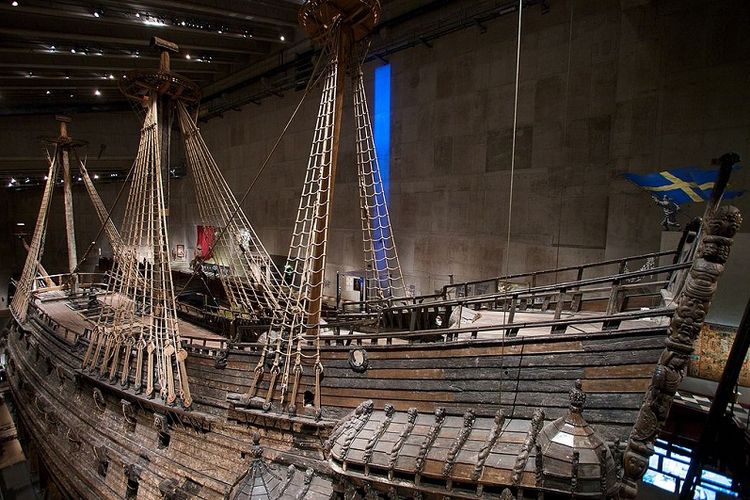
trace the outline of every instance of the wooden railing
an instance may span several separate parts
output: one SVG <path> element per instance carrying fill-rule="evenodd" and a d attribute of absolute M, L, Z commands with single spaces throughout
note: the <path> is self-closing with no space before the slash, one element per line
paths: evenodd
<path fill-rule="evenodd" d="M 446 301 L 470 297 L 509 293 L 515 289 L 533 289 L 539 286 L 555 286 L 561 279 L 561 275 L 570 282 L 581 282 L 592 277 L 583 278 L 587 271 L 616 267 L 616 272 L 593 277 L 611 278 L 615 276 L 627 274 L 628 264 L 641 261 L 645 262 L 651 258 L 656 261 L 663 257 L 671 257 L 674 265 L 680 249 L 669 251 L 657 252 L 572 266 L 562 267 L 539 271 L 506 275 L 493 278 L 445 285 L 440 293 L 416 296 L 385 299 L 377 299 L 360 302 L 351 302 L 343 304 L 342 313 L 376 313 L 381 310 L 396 307 L 422 304 L 439 301 Z M 543 277 L 555 277 L 551 283 L 539 284 Z M 564 275 L 574 273 L 575 277 L 571 278 Z"/>
<path fill-rule="evenodd" d="M 447 326 L 454 310 L 459 309 L 506 311 L 511 324 L 517 312 L 529 311 L 548 312 L 554 311 L 553 319 L 559 319 L 564 312 L 576 313 L 586 311 L 614 314 L 630 310 L 658 307 L 662 301 L 661 291 L 669 282 L 673 273 L 687 269 L 692 265 L 688 262 L 596 278 L 590 278 L 548 285 L 544 285 L 463 298 L 394 305 L 378 310 L 369 310 L 363 313 L 341 314 L 338 319 L 345 322 L 364 317 L 376 318 L 382 329 L 415 330 L 437 329 Z M 660 275 L 666 275 L 665 279 L 645 280 L 656 278 Z"/>
<path fill-rule="evenodd" d="M 330 348 L 367 345 L 388 346 L 396 344 L 448 344 L 453 343 L 470 344 L 496 341 L 505 337 L 511 342 L 524 342 L 528 339 L 540 340 L 539 329 L 546 329 L 551 339 L 564 335 L 586 335 L 629 331 L 644 332 L 663 330 L 674 312 L 674 308 L 666 307 L 654 309 L 588 317 L 580 317 L 534 322 L 507 322 L 502 324 L 478 327 L 450 328 L 405 332 L 356 333 L 350 330 L 348 325 L 326 325 L 326 332 L 321 337 L 323 348 Z M 232 351 L 257 352 L 263 350 L 264 344 L 259 342 L 229 343 L 222 341 L 221 347 L 211 347 L 211 340 L 199 339 L 190 339 L 185 341 L 185 347 L 190 351 L 206 354 L 229 346 Z M 622 322 L 664 318 L 661 322 L 651 325 L 645 322 L 622 329 Z M 314 348 L 315 339 L 311 335 L 306 341 L 307 348 Z M 534 336 L 524 337 L 525 331 L 535 329 Z M 584 330 L 585 325 L 590 328 Z"/>

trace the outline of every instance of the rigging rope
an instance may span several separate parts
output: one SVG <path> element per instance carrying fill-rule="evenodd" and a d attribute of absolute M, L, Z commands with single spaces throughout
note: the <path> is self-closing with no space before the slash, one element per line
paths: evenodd
<path fill-rule="evenodd" d="M 115 383 L 118 373 L 123 387 L 130 383 L 130 365 L 134 355 L 136 364 L 134 381 L 136 391 L 142 390 L 144 354 L 146 363 L 146 396 L 152 396 L 156 390 L 167 404 L 174 404 L 178 396 L 186 409 L 192 404 L 185 364 L 187 353 L 182 347 L 176 313 L 170 263 L 162 166 L 160 125 L 158 119 L 157 96 L 152 93 L 147 101 L 147 108 L 138 152 L 134 164 L 133 179 L 125 210 L 120 258 L 111 274 L 96 325 L 83 360 L 83 369 L 99 370 L 100 376 L 108 376 L 111 383 Z"/>
<path fill-rule="evenodd" d="M 31 243 L 20 279 L 17 283 L 17 287 L 11 305 L 11 309 L 18 321 L 22 323 L 26 321 L 35 279 L 38 267 L 41 261 L 46 235 L 48 215 L 55 184 L 58 174 L 58 148 L 56 145 L 53 157 L 48 154 L 48 160 L 49 166 L 46 183 Z"/>

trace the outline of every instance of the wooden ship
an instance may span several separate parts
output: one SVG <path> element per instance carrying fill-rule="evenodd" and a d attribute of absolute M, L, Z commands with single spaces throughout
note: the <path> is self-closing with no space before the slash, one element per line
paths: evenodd
<path fill-rule="evenodd" d="M 381 14 L 378 0 L 307 0 L 298 15 L 303 28 L 323 47 L 322 70 L 316 73 L 304 95 L 322 81 L 320 108 L 288 258 L 288 272 L 277 271 L 204 143 L 192 111 L 200 96 L 195 85 L 169 70 L 169 53 L 179 49 L 166 41 L 154 40 L 162 52 L 160 69 L 129 73 L 120 87 L 145 110 L 140 145 L 129 179 L 131 185 L 122 227 L 116 228 L 79 159 L 79 168 L 114 253 L 115 267 L 106 275 L 79 273 L 72 228 L 72 203 L 66 203 L 70 273 L 48 277 L 41 265 L 49 202 L 59 170 L 67 180 L 78 142 L 68 136 L 66 122 L 52 144 L 47 181 L 27 260 L 11 305 L 13 320 L 1 338 L 19 419 L 50 480 L 51 496 L 67 498 L 451 498 L 634 497 L 706 313 L 741 218 L 736 208 L 719 206 L 736 155 L 726 155 L 703 224 L 689 227 L 675 251 L 445 286 L 436 296 L 407 297 L 377 165 L 361 66 L 368 36 Z M 220 229 L 212 252 L 227 305 L 211 317 L 175 302 L 162 184 L 173 113 L 178 119 L 203 221 Z M 328 232 L 347 79 L 353 90 L 356 148 L 365 259 L 372 299 L 325 314 L 322 297 Z M 64 182 L 64 197 L 68 200 L 71 182 Z"/>

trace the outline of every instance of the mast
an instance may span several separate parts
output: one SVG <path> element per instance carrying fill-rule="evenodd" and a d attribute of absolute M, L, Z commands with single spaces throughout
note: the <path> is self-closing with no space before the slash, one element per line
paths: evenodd
<path fill-rule="evenodd" d="M 59 115 L 55 117 L 60 125 L 60 147 L 58 151 L 61 156 L 63 169 L 63 186 L 67 248 L 68 260 L 68 267 L 71 277 L 70 292 L 74 293 L 77 287 L 77 280 L 74 275 L 78 263 L 77 258 L 74 221 L 73 203 L 72 194 L 72 178 L 70 168 L 70 146 L 67 125 L 72 120 L 68 117 Z"/>
<path fill-rule="evenodd" d="M 365 261 L 379 298 L 391 298 L 404 290 L 402 276 L 393 238 L 381 179 L 378 169 L 371 124 L 362 81 L 361 56 L 367 49 L 366 39 L 379 21 L 381 3 L 377 0 L 306 0 L 298 15 L 301 26 L 313 40 L 324 47 L 322 57 L 328 60 L 322 75 L 323 88 L 310 153 L 284 274 L 284 282 L 290 288 L 289 299 L 280 315 L 273 321 L 250 388 L 241 400 L 247 404 L 256 396 L 262 377 L 266 370 L 266 356 L 273 356 L 263 408 L 269 411 L 274 401 L 291 414 L 296 413 L 299 402 L 313 406 L 317 417 L 321 416 L 321 381 L 323 370 L 320 354 L 321 322 L 329 230 L 340 142 L 347 73 L 352 80 L 356 134 L 357 163 Z M 301 402 L 298 397 L 303 373 L 303 358 L 311 358 L 314 375 L 312 398 L 306 395 Z M 315 345 L 315 356 L 302 355 L 302 343 Z"/>
<path fill-rule="evenodd" d="M 185 361 L 188 353 L 182 346 L 177 318 L 170 262 L 170 249 L 167 227 L 167 203 L 164 191 L 164 175 L 168 175 L 169 163 L 167 149 L 170 135 L 172 109 L 177 99 L 197 103 L 201 92 L 194 83 L 169 71 L 169 53 L 179 51 L 176 44 L 153 37 L 151 45 L 161 50 L 159 70 L 129 72 L 120 84 L 121 92 L 144 107 L 145 113 L 138 153 L 133 167 L 132 180 L 121 233 L 122 250 L 114 255 L 118 261 L 108 284 L 103 306 L 83 361 L 83 368 L 98 370 L 100 376 L 126 387 L 132 382 L 137 393 L 144 392 L 148 398 L 157 394 L 170 406 L 178 401 L 188 409 L 192 404 Z"/>

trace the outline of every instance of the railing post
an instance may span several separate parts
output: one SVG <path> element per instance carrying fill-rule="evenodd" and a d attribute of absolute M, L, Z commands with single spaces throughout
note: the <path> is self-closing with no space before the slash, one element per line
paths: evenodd
<path fill-rule="evenodd" d="M 554 315 L 554 319 L 560 319 L 564 301 L 565 297 L 566 290 L 565 288 L 561 288 L 559 292 L 557 301 Z"/>
<path fill-rule="evenodd" d="M 606 314 L 613 314 L 620 311 L 622 306 L 620 280 L 616 278 L 613 282 L 612 288 L 607 307 Z"/>

